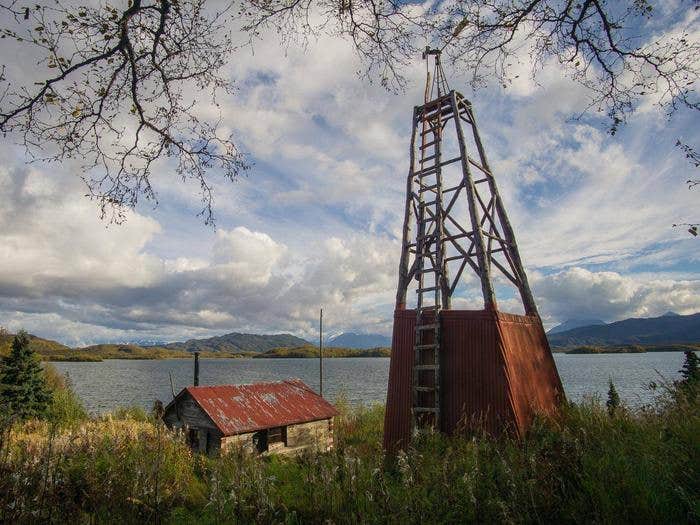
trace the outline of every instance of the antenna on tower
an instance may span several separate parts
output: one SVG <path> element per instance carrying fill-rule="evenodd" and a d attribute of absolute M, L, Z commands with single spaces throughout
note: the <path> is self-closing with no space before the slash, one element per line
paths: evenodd
<path fill-rule="evenodd" d="M 428 71 L 427 78 L 425 103 L 435 98 L 439 98 L 450 91 L 444 71 L 441 62 L 441 57 L 442 49 L 432 48 L 427 45 L 422 54 L 423 60 L 426 60 L 426 65 L 429 70 L 430 56 L 434 57 L 434 66 L 431 83 L 430 71 Z"/>

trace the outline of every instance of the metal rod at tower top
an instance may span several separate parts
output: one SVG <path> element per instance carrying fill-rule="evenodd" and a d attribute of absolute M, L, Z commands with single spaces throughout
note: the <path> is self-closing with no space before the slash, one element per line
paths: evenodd
<path fill-rule="evenodd" d="M 321 397 L 323 397 L 323 311 L 321 307 L 320 311 L 319 326 L 319 371 L 320 375 L 319 380 L 319 392 Z"/>

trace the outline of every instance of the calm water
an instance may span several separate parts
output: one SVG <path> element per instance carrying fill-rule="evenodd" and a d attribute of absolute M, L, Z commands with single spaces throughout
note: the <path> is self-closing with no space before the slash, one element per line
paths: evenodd
<path fill-rule="evenodd" d="M 137 405 L 150 409 L 155 398 L 167 402 L 172 398 L 169 374 L 172 374 L 175 392 L 192 383 L 193 361 L 176 359 L 148 361 L 124 360 L 109 360 L 97 363 L 53 363 L 58 370 L 69 375 L 75 389 L 92 413 L 102 413 L 121 406 Z M 652 381 L 677 378 L 684 356 L 678 351 L 641 354 L 577 355 L 555 354 L 555 359 L 568 399 L 579 400 L 588 395 L 606 396 L 609 377 L 613 379 L 620 395 L 628 404 L 637 405 L 650 401 L 654 395 L 645 387 Z M 202 359 L 200 363 L 200 385 L 279 380 L 297 376 L 314 389 L 318 389 L 318 361 L 314 359 Z M 324 360 L 324 395 L 331 400 L 342 393 L 353 403 L 385 402 L 389 363 L 389 358 L 336 358 Z"/>

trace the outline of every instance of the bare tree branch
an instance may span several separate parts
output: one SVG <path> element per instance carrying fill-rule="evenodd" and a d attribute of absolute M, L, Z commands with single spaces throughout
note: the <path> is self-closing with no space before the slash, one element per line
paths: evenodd
<path fill-rule="evenodd" d="M 664 36 L 651 34 L 644 22 L 652 18 L 656 10 L 652 2 L 644 0 L 614 3 L 599 0 L 565 1 L 543 0 L 462 0 L 454 3 L 435 28 L 440 40 L 450 43 L 445 50 L 456 67 L 470 71 L 472 84 L 477 87 L 494 78 L 506 87 L 513 81 L 520 54 L 525 50 L 534 66 L 533 77 L 537 72 L 537 68 L 554 59 L 569 77 L 586 88 L 593 95 L 590 104 L 584 111 L 591 109 L 606 113 L 610 120 L 610 130 L 613 134 L 642 100 L 650 99 L 670 114 L 682 107 L 694 110 L 700 109 L 700 102 L 694 85 L 700 72 L 700 43 L 692 34 L 692 29 L 679 22 L 675 31 Z"/>
<path fill-rule="evenodd" d="M 28 154 L 34 158 L 49 161 L 77 160 L 81 165 L 89 196 L 97 200 L 103 217 L 118 222 L 124 219 L 124 209 L 136 206 L 140 196 L 156 202 L 156 194 L 151 184 L 151 176 L 157 160 L 165 159 L 165 166 L 182 179 L 193 179 L 199 183 L 205 223 L 213 224 L 211 171 L 219 173 L 226 179 L 233 180 L 247 165 L 231 138 L 220 135 L 219 124 L 200 120 L 195 110 L 196 99 L 188 94 L 202 92 L 204 99 L 216 106 L 216 92 L 231 90 L 231 83 L 219 74 L 234 48 L 224 26 L 229 14 L 227 9 L 217 12 L 206 11 L 205 0 L 134 0 L 123 11 L 109 4 L 99 7 L 74 7 L 57 2 L 49 5 L 32 7 L 25 21 L 24 10 L 16 1 L 2 7 L 14 17 L 16 27 L 0 28 L 0 37 L 12 40 L 40 52 L 40 64 L 55 72 L 29 87 L 0 75 L 4 88 L 0 96 L 0 131 L 20 136 Z"/>
<path fill-rule="evenodd" d="M 564 74 L 591 93 L 590 103 L 579 112 L 600 112 L 607 117 L 611 134 L 643 103 L 652 102 L 670 115 L 679 110 L 700 110 L 696 84 L 700 70 L 698 31 L 699 0 L 683 0 L 674 6 L 651 0 L 616 2 L 597 0 L 448 0 L 430 5 L 391 0 L 240 0 L 216 11 L 203 0 L 130 0 L 125 9 L 108 3 L 97 7 L 78 7 L 60 0 L 28 6 L 18 0 L 0 0 L 0 11 L 7 23 L 0 25 L 0 36 L 40 52 L 40 64 L 52 72 L 30 87 L 10 77 L 7 68 L 0 68 L 0 130 L 18 137 L 34 158 L 58 161 L 73 159 L 81 160 L 89 194 L 101 204 L 102 214 L 121 221 L 124 208 L 135 206 L 139 198 L 157 199 L 150 179 L 156 162 L 166 159 L 181 178 L 199 181 L 206 223 L 213 221 L 211 172 L 233 180 L 247 165 L 230 137 L 220 137 L 219 123 L 199 120 L 194 92 L 216 105 L 216 92 L 231 89 L 231 81 L 219 73 L 235 48 L 225 28 L 240 26 L 252 43 L 266 29 L 273 29 L 284 42 L 304 45 L 313 36 L 325 32 L 350 40 L 364 64 L 361 74 L 395 92 L 404 89 L 406 71 L 427 41 L 442 48 L 455 68 L 469 72 L 472 85 L 478 87 L 494 80 L 507 87 L 518 76 L 518 60 L 527 60 L 534 78 L 545 64 L 556 62 Z M 662 16 L 666 32 L 655 29 L 654 21 Z"/>

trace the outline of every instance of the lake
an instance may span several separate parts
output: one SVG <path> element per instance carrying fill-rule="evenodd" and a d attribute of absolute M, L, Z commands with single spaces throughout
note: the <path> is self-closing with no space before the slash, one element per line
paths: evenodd
<path fill-rule="evenodd" d="M 57 362 L 52 364 L 61 372 L 68 374 L 75 390 L 91 413 L 99 414 L 124 406 L 140 406 L 150 410 L 155 398 L 167 403 L 172 399 L 170 380 L 171 373 L 176 394 L 182 388 L 192 383 L 193 360 L 170 359 L 166 360 L 108 360 L 101 362 Z M 677 379 L 684 357 L 683 352 L 660 352 L 640 354 L 611 354 L 587 355 L 553 354 L 568 398 L 577 401 L 591 395 L 598 395 L 605 400 L 608 387 L 608 379 L 612 378 L 621 397 L 626 403 L 636 406 L 651 401 L 654 395 L 646 386 L 652 381 Z M 314 359 L 200 359 L 200 385 L 207 385 L 279 380 L 294 377 L 300 378 L 314 389 L 318 390 L 318 361 Z M 353 404 L 385 402 L 389 363 L 389 358 L 335 358 L 324 360 L 324 395 L 331 400 L 342 394 Z"/>

